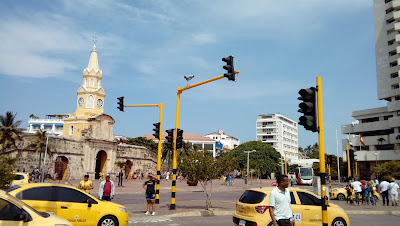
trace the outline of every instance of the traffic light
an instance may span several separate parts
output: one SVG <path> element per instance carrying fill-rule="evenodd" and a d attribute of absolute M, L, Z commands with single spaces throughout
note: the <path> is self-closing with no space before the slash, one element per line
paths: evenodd
<path fill-rule="evenodd" d="M 120 111 L 124 112 L 124 96 L 116 98 L 119 100 L 118 103 L 119 106 L 117 107 Z"/>
<path fill-rule="evenodd" d="M 164 138 L 166 138 L 166 142 L 169 148 L 172 149 L 173 149 L 173 143 L 174 129 L 168 129 L 170 130 L 166 130 L 167 134 L 168 135 Z"/>
<path fill-rule="evenodd" d="M 327 163 L 328 165 L 332 165 L 332 157 L 334 156 L 330 155 L 327 155 Z"/>
<path fill-rule="evenodd" d="M 176 145 L 176 149 L 179 149 L 183 147 L 183 130 L 179 129 L 177 129 L 177 136 Z"/>
<path fill-rule="evenodd" d="M 156 122 L 158 123 L 154 123 L 152 124 L 156 127 L 152 130 L 154 131 L 153 136 L 157 139 L 161 138 L 160 137 L 160 122 Z"/>
<path fill-rule="evenodd" d="M 222 61 L 226 62 L 226 65 L 223 66 L 223 69 L 228 70 L 226 71 L 228 72 L 223 75 L 228 78 L 228 80 L 232 81 L 236 81 L 236 73 L 234 69 L 234 57 L 232 56 L 227 56 L 229 57 L 222 58 Z"/>
<path fill-rule="evenodd" d="M 300 103 L 298 112 L 304 113 L 302 114 L 304 115 L 299 118 L 299 125 L 303 125 L 306 130 L 310 130 L 313 132 L 317 132 L 318 130 L 317 124 L 316 109 L 316 91 L 315 87 L 311 87 L 308 89 L 302 89 L 299 91 L 300 97 L 298 97 L 298 100 L 304 101 Z"/>

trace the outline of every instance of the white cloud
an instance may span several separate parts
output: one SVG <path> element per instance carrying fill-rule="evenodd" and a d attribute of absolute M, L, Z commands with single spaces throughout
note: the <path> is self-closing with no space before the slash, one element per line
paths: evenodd
<path fill-rule="evenodd" d="M 193 41 L 200 44 L 205 44 L 214 43 L 216 42 L 216 38 L 214 34 L 206 33 L 199 33 L 197 34 L 193 34 L 192 37 Z"/>

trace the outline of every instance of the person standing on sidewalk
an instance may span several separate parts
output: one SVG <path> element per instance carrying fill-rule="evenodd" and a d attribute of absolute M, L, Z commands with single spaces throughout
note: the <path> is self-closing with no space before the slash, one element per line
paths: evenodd
<path fill-rule="evenodd" d="M 143 189 L 145 189 L 146 193 L 145 193 L 147 205 L 147 210 L 145 214 L 148 215 L 150 214 L 150 205 L 152 208 L 152 214 L 154 217 L 155 213 L 155 186 L 156 182 L 153 178 L 153 175 L 151 174 L 148 175 L 149 180 L 146 181 L 143 185 Z"/>
<path fill-rule="evenodd" d="M 392 205 L 393 206 L 398 206 L 397 199 L 398 201 L 398 196 L 399 186 L 395 181 L 393 177 L 390 184 L 390 191 L 391 199 L 390 197 Z"/>
<path fill-rule="evenodd" d="M 84 191 L 89 194 L 90 194 L 90 190 L 94 188 L 93 185 L 93 183 L 90 179 L 89 181 L 89 176 L 87 173 L 85 176 L 84 174 L 84 179 L 80 181 L 79 186 L 78 184 L 78 189 L 80 189 Z"/>
<path fill-rule="evenodd" d="M 118 174 L 118 186 L 121 186 L 122 188 L 123 174 L 124 176 L 122 169 Z"/>
<path fill-rule="evenodd" d="M 383 205 L 384 207 L 385 205 L 385 198 L 386 200 L 387 206 L 389 206 L 389 200 L 388 195 L 389 183 L 385 180 L 383 180 L 380 184 L 379 186 L 381 195 L 382 195 Z"/>
<path fill-rule="evenodd" d="M 110 201 L 114 198 L 115 190 L 115 189 L 113 181 L 110 181 L 110 175 L 108 174 L 106 174 L 106 180 L 105 180 L 100 183 L 99 190 L 99 194 L 98 198 L 101 200 Z"/>
<path fill-rule="evenodd" d="M 279 175 L 277 179 L 278 186 L 273 189 L 270 194 L 269 201 L 269 212 L 274 226 L 294 226 L 295 224 L 292 211 L 290 193 L 288 189 L 289 184 L 288 175 Z"/>

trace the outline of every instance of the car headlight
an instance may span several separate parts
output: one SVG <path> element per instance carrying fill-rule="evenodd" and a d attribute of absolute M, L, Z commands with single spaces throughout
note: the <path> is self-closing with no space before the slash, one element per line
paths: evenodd
<path fill-rule="evenodd" d="M 124 207 L 119 207 L 119 209 L 123 212 L 127 212 L 126 208 Z"/>

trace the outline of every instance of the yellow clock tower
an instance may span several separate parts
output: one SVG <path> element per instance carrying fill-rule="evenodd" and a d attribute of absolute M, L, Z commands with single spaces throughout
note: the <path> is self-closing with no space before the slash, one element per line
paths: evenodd
<path fill-rule="evenodd" d="M 77 93 L 76 112 L 70 114 L 68 118 L 64 119 L 63 136 L 71 138 L 82 138 L 82 130 L 87 129 L 88 127 L 88 119 L 98 115 L 103 114 L 104 110 L 104 106 L 105 94 L 104 90 L 101 85 L 102 77 L 102 72 L 99 68 L 97 51 L 96 46 L 94 43 L 91 53 L 88 65 L 83 71 L 83 80 L 82 84 L 78 90 Z"/>

